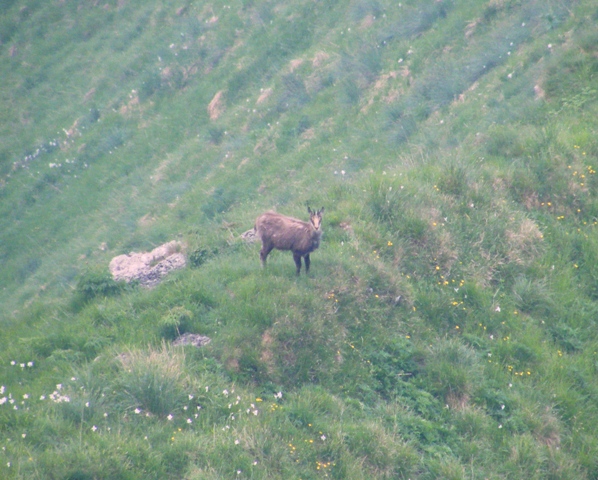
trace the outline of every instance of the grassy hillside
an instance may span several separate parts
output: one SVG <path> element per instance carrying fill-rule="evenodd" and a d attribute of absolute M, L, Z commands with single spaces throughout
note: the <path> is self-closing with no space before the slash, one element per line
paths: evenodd
<path fill-rule="evenodd" d="M 598 477 L 598 333 L 598 82 L 598 7 L 591 0 L 413 0 L 293 1 L 239 0 L 224 2 L 109 0 L 102 2 L 4 0 L 0 17 L 0 473 L 1 479 L 296 478 L 589 479 Z M 306 219 L 306 205 L 325 207 L 323 244 L 312 256 L 311 275 L 297 278 L 290 253 L 273 252 L 266 270 L 259 268 L 259 246 L 239 239 L 268 208 Z M 189 265 L 152 289 L 113 282 L 107 270 L 111 257 L 133 251 L 146 251 L 175 238 L 185 243 Z M 209 336 L 213 341 L 201 349 L 171 346 L 172 339 L 186 331 Z"/>

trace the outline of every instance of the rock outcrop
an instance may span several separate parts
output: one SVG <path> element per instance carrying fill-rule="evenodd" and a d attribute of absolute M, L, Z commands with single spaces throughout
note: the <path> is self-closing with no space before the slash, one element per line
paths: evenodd
<path fill-rule="evenodd" d="M 182 268 L 186 265 L 186 259 L 183 253 L 181 253 L 182 245 L 176 241 L 171 241 L 156 248 L 150 252 L 137 253 L 133 252 L 129 254 L 121 255 L 113 258 L 110 263 L 109 269 L 115 281 L 123 280 L 130 282 L 136 280 L 141 285 L 147 287 L 152 287 L 159 283 L 161 279 L 171 271 Z"/>

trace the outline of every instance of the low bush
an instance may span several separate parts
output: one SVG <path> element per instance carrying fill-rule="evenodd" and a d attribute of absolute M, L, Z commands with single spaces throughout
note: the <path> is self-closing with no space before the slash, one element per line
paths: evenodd
<path fill-rule="evenodd" d="M 80 275 L 75 290 L 75 302 L 80 302 L 85 303 L 98 297 L 107 297 L 119 295 L 128 288 L 126 282 L 122 281 L 115 281 L 110 273 L 103 268 L 98 267 L 96 268 L 91 268 Z"/>

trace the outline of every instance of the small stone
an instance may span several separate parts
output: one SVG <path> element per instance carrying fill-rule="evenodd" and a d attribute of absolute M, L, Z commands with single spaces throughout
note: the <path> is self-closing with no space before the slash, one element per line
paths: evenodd
<path fill-rule="evenodd" d="M 173 341 L 173 346 L 178 346 L 191 345 L 200 348 L 210 343 L 211 342 L 211 338 L 197 334 L 189 333 L 185 333 Z"/>

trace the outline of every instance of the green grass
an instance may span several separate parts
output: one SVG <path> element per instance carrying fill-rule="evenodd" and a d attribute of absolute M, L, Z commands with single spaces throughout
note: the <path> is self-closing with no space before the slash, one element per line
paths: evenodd
<path fill-rule="evenodd" d="M 415 1 L 289 2 L 279 5 L 265 0 L 201 3 L 110 1 L 95 5 L 11 0 L 0 15 L 0 327 L 0 478 L 91 478 L 360 478 L 589 479 L 598 477 L 596 353 L 598 188 L 596 6 L 589 1 Z M 323 244 L 312 256 L 311 274 L 297 277 L 290 253 L 273 251 L 264 270 L 259 265 L 259 244 L 246 244 L 239 238 L 266 209 L 306 219 L 306 206 L 325 207 Z M 174 238 L 185 244 L 189 264 L 152 289 L 112 281 L 107 265 L 115 255 L 148 250 Z M 170 345 L 181 333 L 197 333 L 212 338 L 202 349 Z"/>

